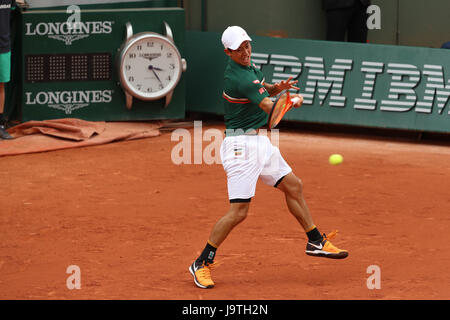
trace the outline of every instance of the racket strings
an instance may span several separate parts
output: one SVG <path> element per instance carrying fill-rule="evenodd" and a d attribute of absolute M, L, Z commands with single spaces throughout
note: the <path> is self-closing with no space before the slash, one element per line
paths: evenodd
<path fill-rule="evenodd" d="M 287 92 L 280 94 L 280 97 L 276 100 L 278 100 L 272 110 L 269 123 L 270 128 L 274 128 L 282 119 L 287 112 L 292 108 L 293 103 L 290 97 L 290 95 L 289 91 L 285 91 Z"/>
<path fill-rule="evenodd" d="M 282 105 L 280 114 L 279 114 L 277 118 L 277 122 L 281 121 L 282 117 L 283 118 L 287 111 L 289 111 L 292 105 L 292 102 L 290 98 L 289 94 L 288 92 L 285 103 Z"/>

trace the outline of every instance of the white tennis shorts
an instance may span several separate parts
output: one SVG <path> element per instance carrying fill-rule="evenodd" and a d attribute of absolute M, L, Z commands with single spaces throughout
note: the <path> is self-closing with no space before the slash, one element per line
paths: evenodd
<path fill-rule="evenodd" d="M 227 180 L 228 194 L 230 202 L 239 202 L 249 200 L 255 195 L 256 185 L 259 177 L 265 184 L 275 187 L 278 181 L 292 171 L 290 167 L 283 158 L 278 147 L 272 145 L 268 137 L 264 135 L 239 135 L 237 136 L 228 136 L 223 140 L 220 151 L 221 161 L 227 176 Z"/>

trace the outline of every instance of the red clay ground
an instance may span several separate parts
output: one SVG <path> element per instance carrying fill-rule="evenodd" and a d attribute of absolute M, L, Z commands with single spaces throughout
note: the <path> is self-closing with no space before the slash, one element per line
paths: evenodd
<path fill-rule="evenodd" d="M 281 192 L 260 183 L 247 220 L 238 226 L 218 251 L 217 258 L 223 264 L 212 273 L 217 286 L 211 290 L 201 290 L 194 285 L 187 268 L 204 246 L 213 225 L 227 210 L 226 178 L 221 165 L 173 165 L 170 152 L 176 143 L 171 141 L 171 132 L 165 132 L 160 137 L 83 148 L 0 158 L 0 211 L 0 299 L 333 299 L 450 299 L 450 252 L 447 247 L 450 221 L 450 148 L 445 146 L 344 136 L 329 136 L 307 133 L 281 132 L 280 148 L 285 158 L 305 184 L 305 196 L 316 223 L 322 232 L 341 231 L 332 242 L 350 252 L 348 259 L 337 261 L 304 255 L 306 236 L 287 210 Z M 78 265 L 81 270 L 81 290 L 69 290 L 66 286 L 68 265 Z M 369 290 L 366 285 L 370 264 L 381 267 L 381 289 Z M 344 155 L 344 164 L 337 166 L 329 165 L 327 159 L 332 152 Z"/>

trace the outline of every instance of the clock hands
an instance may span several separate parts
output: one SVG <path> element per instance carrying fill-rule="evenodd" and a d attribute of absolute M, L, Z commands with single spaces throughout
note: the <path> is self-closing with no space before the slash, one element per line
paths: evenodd
<path fill-rule="evenodd" d="M 156 68 L 158 67 L 154 67 L 151 65 L 147 68 L 152 71 L 157 79 L 161 84 L 162 86 L 163 84 L 162 82 L 155 71 L 156 70 L 162 71 L 164 69 Z"/>
<path fill-rule="evenodd" d="M 163 71 L 165 70 L 158 67 L 154 67 L 153 65 L 149 65 L 148 69 L 151 70 Z"/>

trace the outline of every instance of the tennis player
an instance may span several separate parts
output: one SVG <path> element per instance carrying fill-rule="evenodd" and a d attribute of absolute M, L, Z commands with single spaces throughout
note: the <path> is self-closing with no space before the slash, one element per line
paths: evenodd
<path fill-rule="evenodd" d="M 226 135 L 221 147 L 220 152 L 222 163 L 227 176 L 227 184 L 230 206 L 229 210 L 213 227 L 205 248 L 200 255 L 189 268 L 196 285 L 201 288 L 211 288 L 215 285 L 211 277 L 211 269 L 215 266 L 214 259 L 218 248 L 234 228 L 246 218 L 251 200 L 254 195 L 258 179 L 269 185 L 281 190 L 285 195 L 286 202 L 289 210 L 301 225 L 306 233 L 308 240 L 306 247 L 306 254 L 313 256 L 340 259 L 347 257 L 349 252 L 334 247 L 329 240 L 334 234 L 327 235 L 321 234 L 315 225 L 302 194 L 302 183 L 283 158 L 278 148 L 272 145 L 267 135 L 259 135 L 259 129 L 266 124 L 273 102 L 269 97 L 278 94 L 283 90 L 292 88 L 299 90 L 295 86 L 298 81 L 287 80 L 276 84 L 265 83 L 263 73 L 254 66 L 251 61 L 251 39 L 243 28 L 237 26 L 227 27 L 223 33 L 221 39 L 224 46 L 224 52 L 229 58 L 228 64 L 225 70 L 223 98 L 224 98 Z M 295 107 L 299 107 L 303 101 L 302 95 L 292 93 L 291 97 L 300 97 L 299 101 Z"/>

